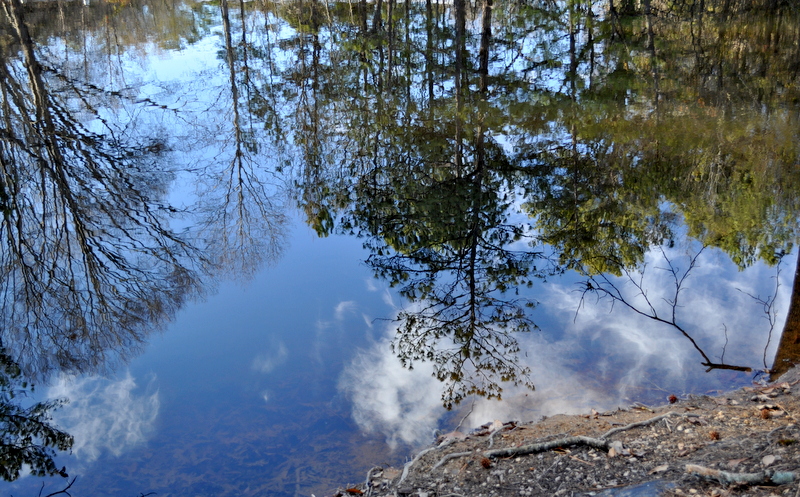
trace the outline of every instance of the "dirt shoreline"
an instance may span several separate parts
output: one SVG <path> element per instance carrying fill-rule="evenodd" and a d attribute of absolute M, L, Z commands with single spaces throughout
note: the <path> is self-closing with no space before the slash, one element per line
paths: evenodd
<path fill-rule="evenodd" d="M 582 415 L 560 415 L 529 423 L 495 423 L 468 435 L 455 432 L 440 438 L 437 444 L 422 451 L 404 468 L 377 467 L 372 469 L 364 482 L 340 488 L 333 495 L 369 495 L 375 497 L 607 496 L 623 497 L 646 496 L 800 496 L 800 368 L 794 368 L 767 386 L 744 388 L 716 396 L 691 396 L 660 407 L 639 406 L 603 413 L 593 412 Z"/>

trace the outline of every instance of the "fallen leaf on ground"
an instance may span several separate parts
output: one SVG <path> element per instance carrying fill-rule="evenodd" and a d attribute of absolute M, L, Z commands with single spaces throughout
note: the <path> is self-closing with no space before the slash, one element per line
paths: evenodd
<path fill-rule="evenodd" d="M 742 458 L 740 459 L 733 459 L 728 461 L 727 466 L 729 469 L 733 469 L 741 463 L 748 459 L 746 458 Z"/>

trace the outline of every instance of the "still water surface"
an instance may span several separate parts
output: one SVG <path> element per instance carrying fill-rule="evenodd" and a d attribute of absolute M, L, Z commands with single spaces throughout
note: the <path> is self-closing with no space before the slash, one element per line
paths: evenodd
<path fill-rule="evenodd" d="M 76 480 L 73 495 L 324 495 L 340 484 L 359 482 L 373 464 L 396 464 L 467 414 L 469 427 L 497 419 L 535 420 L 543 415 L 604 409 L 745 385 L 773 362 L 789 307 L 796 258 L 798 162 L 797 14 L 777 6 L 754 17 L 738 3 L 725 11 L 642 11 L 605 2 L 523 3 L 348 3 L 34 2 L 3 1 L 3 26 L 3 346 L 38 385 L 37 398 L 70 399 L 54 413 L 55 423 L 75 437 L 72 453 L 56 459 Z M 3 487 L 4 494 L 34 495 L 42 481 L 29 475 Z M 46 493 L 64 487 L 62 478 L 46 479 Z"/>

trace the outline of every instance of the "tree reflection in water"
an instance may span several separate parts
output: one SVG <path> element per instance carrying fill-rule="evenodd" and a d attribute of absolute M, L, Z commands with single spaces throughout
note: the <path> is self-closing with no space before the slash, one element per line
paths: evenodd
<path fill-rule="evenodd" d="M 638 12 L 634 2 L 455 2 L 330 4 L 318 2 L 220 4 L 222 76 L 211 111 L 199 118 L 175 111 L 212 158 L 201 164 L 168 164 L 169 139 L 139 139 L 108 124 L 103 109 L 133 105 L 119 92 L 81 81 L 35 46 L 18 0 L 1 0 L 11 44 L 4 44 L 0 69 L 3 132 L 0 139 L 3 324 L 3 345 L 26 374 L 91 371 L 123 358 L 189 299 L 202 293 L 207 276 L 223 270 L 246 275 L 282 253 L 286 200 L 293 197 L 320 237 L 337 231 L 363 237 L 373 272 L 397 288 L 408 304 L 400 312 L 394 351 L 407 366 L 429 360 L 444 383 L 443 403 L 450 408 L 470 394 L 499 397 L 505 383 L 533 386 L 528 369 L 520 363 L 517 333 L 534 329 L 526 286 L 566 270 L 579 271 L 593 290 L 621 275 L 641 274 L 648 253 L 673 246 L 686 235 L 701 246 L 720 249 L 742 268 L 761 260 L 774 265 L 797 240 L 798 137 L 796 49 L 781 44 L 797 39 L 798 15 L 779 1 L 753 15 L 744 2 L 705 2 L 705 9 L 648 0 Z M 176 212 L 165 200 L 176 170 L 191 171 L 203 198 L 184 213 L 193 216 L 187 233 L 171 228 Z M 184 37 L 169 32 L 162 41 L 169 47 L 193 39 L 212 22 L 202 14 Z M 246 29 L 249 17 L 263 20 L 263 29 Z M 712 366 L 711 352 L 697 345 L 704 361 Z M 240 12 L 241 36 L 235 31 L 235 8 Z"/>
<path fill-rule="evenodd" d="M 76 115 L 86 113 L 102 119 L 89 102 L 92 97 L 63 74 L 40 63 L 17 0 L 5 0 L 2 5 L 23 57 L 24 65 L 12 64 L 12 53 L 4 54 L 0 68 L 0 83 L 3 91 L 2 118 L 5 127 L 2 145 L 3 218 L 0 225 L 3 241 L 2 260 L 3 328 L 5 344 L 27 374 L 46 374 L 54 369 L 72 372 L 90 371 L 105 367 L 116 356 L 123 356 L 145 338 L 151 328 L 165 322 L 190 297 L 200 292 L 199 276 L 205 262 L 197 249 L 169 228 L 170 207 L 160 200 L 166 193 L 170 177 L 159 165 L 160 143 L 126 144 L 108 128 L 102 134 L 90 131 Z"/>
<path fill-rule="evenodd" d="M 782 104 L 786 95 L 760 91 L 771 78 L 793 89 L 797 54 L 771 57 L 759 49 L 797 29 L 781 6 L 765 10 L 751 39 L 742 34 L 751 19 L 743 6 L 727 5 L 719 17 L 695 12 L 690 5 L 670 9 L 671 20 L 657 14 L 663 5 L 649 2 L 622 23 L 616 6 L 577 2 L 538 8 L 483 2 L 470 11 L 462 1 L 452 5 L 412 9 L 388 27 L 381 23 L 380 5 L 376 5 L 371 28 L 366 15 L 327 28 L 359 33 L 353 44 L 330 44 L 330 59 L 363 60 L 357 71 L 326 64 L 326 46 L 317 44 L 310 74 L 338 75 L 347 99 L 326 94 L 314 100 L 313 129 L 324 129 L 325 116 L 340 114 L 339 122 L 358 123 L 328 137 L 328 143 L 345 145 L 325 174 L 308 164 L 301 174 L 314 170 L 314 191 L 329 191 L 329 202 L 306 203 L 309 224 L 326 234 L 334 224 L 333 208 L 340 210 L 340 230 L 366 237 L 370 266 L 415 304 L 401 311 L 394 349 L 407 365 L 424 359 L 436 364 L 435 375 L 446 383 L 443 401 L 449 407 L 471 393 L 499 397 L 503 381 L 530 383 L 514 356 L 519 351 L 514 332 L 535 328 L 521 300 L 503 296 L 540 277 L 570 268 L 586 275 L 586 288 L 613 296 L 614 276 L 638 275 L 650 250 L 676 245 L 688 235 L 702 245 L 723 250 L 742 268 L 761 260 L 775 265 L 797 239 L 796 171 L 790 166 L 798 159 L 797 111 L 766 110 Z M 709 368 L 748 370 L 752 365 L 733 365 L 711 359 L 712 352 L 682 325 L 674 314 L 650 316 L 685 336 Z M 402 46 L 403 33 L 424 33 L 429 38 Z M 742 37 L 739 49 L 724 35 L 732 30 Z M 528 220 L 512 214 L 520 205 Z M 545 254 L 555 251 L 556 265 Z"/>
<path fill-rule="evenodd" d="M 43 63 L 25 20 L 25 11 L 19 0 L 2 0 L 5 23 L 15 40 L 2 46 L 0 73 L 2 135 L 0 139 L 0 200 L 2 204 L 0 270 L 5 377 L 3 424 L 4 479 L 16 479 L 24 463 L 37 475 L 58 474 L 52 462 L 53 449 L 67 450 L 73 438 L 49 425 L 49 413 L 59 402 L 41 403 L 23 410 L 11 397 L 23 377 L 45 379 L 55 371 L 73 374 L 108 370 L 131 356 L 152 331 L 165 324 L 186 301 L 201 294 L 208 275 L 230 264 L 218 253 L 233 249 L 246 257 L 254 255 L 246 239 L 236 246 L 212 241 L 206 246 L 171 227 L 178 210 L 165 202 L 175 168 L 166 162 L 165 142 L 160 138 L 142 140 L 117 129 L 106 120 L 105 108 L 128 105 L 120 92 L 103 90 L 88 82 L 80 83 L 67 71 Z M 233 209 L 240 218 L 234 227 L 210 216 L 217 239 L 234 240 L 242 231 L 255 230 L 252 220 L 244 218 L 243 182 L 252 190 L 259 190 L 258 180 L 242 174 L 242 155 L 237 147 L 236 172 L 221 178 L 231 182 L 222 210 L 227 212 L 232 191 L 239 201 Z M 279 212 L 262 210 L 257 213 L 259 223 L 283 219 Z M 259 262 L 274 256 L 269 243 L 259 239 Z"/>

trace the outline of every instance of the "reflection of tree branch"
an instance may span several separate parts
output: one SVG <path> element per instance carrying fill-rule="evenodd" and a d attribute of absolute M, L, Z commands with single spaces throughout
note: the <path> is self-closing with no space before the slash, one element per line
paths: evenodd
<path fill-rule="evenodd" d="M 780 281 L 781 265 L 783 254 L 781 254 L 776 266 L 775 283 L 774 292 L 769 296 L 762 298 L 737 288 L 738 291 L 750 297 L 757 303 L 761 305 L 768 321 L 769 325 L 766 344 L 764 345 L 763 360 L 764 367 L 768 369 L 769 366 L 766 362 L 766 356 L 767 350 L 771 342 L 772 336 L 777 320 L 777 312 L 775 308 L 775 304 L 780 286 Z"/>
<path fill-rule="evenodd" d="M 77 477 L 73 477 L 64 488 L 46 495 L 45 497 L 52 497 L 58 495 L 64 494 L 70 496 L 72 495 L 68 491 L 73 485 L 77 479 Z M 39 497 L 41 497 L 42 492 L 44 488 L 44 481 L 39 493 Z"/>
<path fill-rule="evenodd" d="M 661 254 L 667 264 L 667 268 L 661 268 L 670 274 L 674 287 L 671 297 L 662 299 L 669 305 L 669 317 L 662 317 L 647 295 L 647 291 L 643 283 L 646 265 L 639 272 L 638 281 L 634 276 L 632 272 L 625 267 L 621 267 L 624 277 L 637 290 L 634 298 L 641 297 L 645 303 L 644 308 L 636 305 L 632 300 L 623 295 L 621 290 L 606 274 L 594 275 L 589 275 L 582 293 L 579 308 L 583 305 L 585 297 L 588 293 L 595 294 L 598 299 L 611 298 L 612 304 L 619 303 L 639 315 L 669 326 L 677 330 L 688 340 L 705 361 L 701 364 L 707 367 L 708 372 L 713 369 L 725 369 L 750 372 L 751 368 L 743 366 L 737 366 L 713 362 L 686 329 L 679 324 L 677 318 L 677 311 L 679 298 L 687 278 L 695 266 L 705 247 L 691 257 L 687 269 L 682 271 L 671 261 L 661 246 Z"/>

